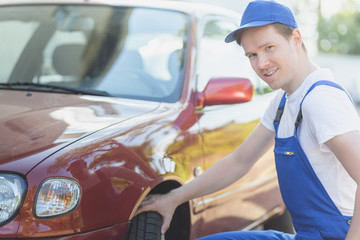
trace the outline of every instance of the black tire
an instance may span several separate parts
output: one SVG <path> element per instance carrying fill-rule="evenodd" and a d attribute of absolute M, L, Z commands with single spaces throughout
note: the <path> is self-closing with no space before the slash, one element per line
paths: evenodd
<path fill-rule="evenodd" d="M 162 217 L 159 213 L 155 212 L 144 212 L 134 217 L 131 221 L 131 223 L 126 235 L 125 240 L 161 240 L 161 231 L 162 221 L 163 223 Z"/>

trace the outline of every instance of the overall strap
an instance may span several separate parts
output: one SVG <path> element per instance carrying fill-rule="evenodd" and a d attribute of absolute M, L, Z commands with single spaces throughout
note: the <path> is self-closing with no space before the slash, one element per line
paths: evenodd
<path fill-rule="evenodd" d="M 302 100 L 300 104 L 300 108 L 298 114 L 295 124 L 295 135 L 297 132 L 297 130 L 301 122 L 303 117 L 302 114 L 302 106 L 303 102 L 308 94 L 317 86 L 321 85 L 325 85 L 337 88 L 345 92 L 346 93 L 353 104 L 355 107 L 355 105 L 351 97 L 347 91 L 341 86 L 338 84 L 334 82 L 325 80 L 320 80 L 322 81 L 315 82 L 309 89 Z"/>
<path fill-rule="evenodd" d="M 275 129 L 276 137 L 277 137 L 279 125 L 282 115 L 284 111 L 286 100 L 286 91 L 283 95 L 283 96 L 281 100 L 277 111 L 276 116 L 273 123 Z"/>

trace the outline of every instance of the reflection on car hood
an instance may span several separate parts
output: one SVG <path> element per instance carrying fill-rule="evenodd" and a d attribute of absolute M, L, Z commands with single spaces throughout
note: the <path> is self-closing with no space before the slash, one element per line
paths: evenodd
<path fill-rule="evenodd" d="M 13 91 L 0 91 L 0 130 L 1 134 L 0 143 L 0 164 L 2 170 L 15 171 L 21 172 L 25 174 L 39 162 L 54 152 L 75 141 L 94 132 L 138 115 L 154 110 L 158 105 L 158 103 L 104 97 L 41 93 L 37 92 L 32 93 Z"/>

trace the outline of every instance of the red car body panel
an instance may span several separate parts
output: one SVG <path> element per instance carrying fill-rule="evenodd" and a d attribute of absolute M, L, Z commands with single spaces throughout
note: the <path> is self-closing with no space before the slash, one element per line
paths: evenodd
<path fill-rule="evenodd" d="M 105 99 L 100 97 L 68 95 L 43 93 L 32 93 L 31 96 L 27 96 L 27 92 L 4 91 L 0 98 L 1 105 L 4 106 L 0 120 L 0 125 L 2 133 L 6 137 L 0 139 L 0 161 L 2 165 L 1 169 L 8 171 L 15 171 L 25 174 L 43 159 L 69 144 L 96 131 L 114 124 L 155 109 L 158 105 L 157 103 L 135 104 L 131 101 L 122 100 L 121 102 L 115 99 Z M 100 107 L 104 109 L 104 113 L 96 112 L 96 107 Z M 113 104 L 115 103 L 118 110 L 113 109 Z M 69 120 L 65 119 L 66 116 Z"/>

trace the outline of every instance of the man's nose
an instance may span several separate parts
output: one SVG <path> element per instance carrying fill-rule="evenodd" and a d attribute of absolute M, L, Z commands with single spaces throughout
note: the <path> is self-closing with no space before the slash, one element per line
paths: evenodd
<path fill-rule="evenodd" d="M 259 54 L 258 57 L 258 64 L 257 62 L 258 68 L 263 69 L 267 68 L 269 66 L 270 62 L 267 56 L 263 54 Z"/>

